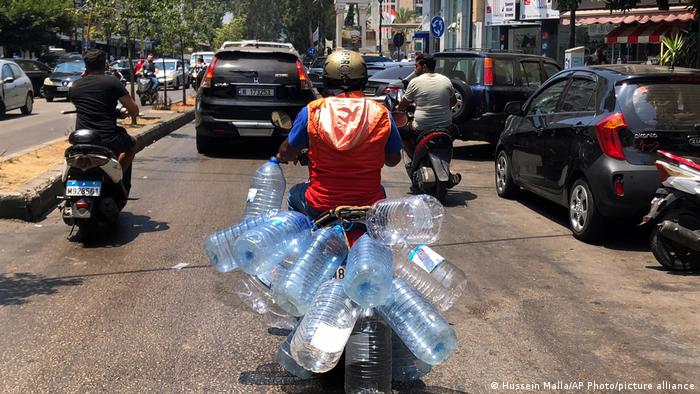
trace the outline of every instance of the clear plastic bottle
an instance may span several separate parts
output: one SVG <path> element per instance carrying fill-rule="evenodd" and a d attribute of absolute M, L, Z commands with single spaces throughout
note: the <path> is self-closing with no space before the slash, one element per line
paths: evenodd
<path fill-rule="evenodd" d="M 413 248 L 402 248 L 398 249 L 397 253 L 403 256 L 404 261 L 410 261 L 430 274 L 434 279 L 440 283 L 445 290 L 445 296 L 439 304 L 435 304 L 440 310 L 444 311 L 450 308 L 462 295 L 466 289 L 467 282 L 466 275 L 463 271 L 440 255 L 431 248 L 425 245 L 419 245 Z M 428 295 L 428 299 L 432 298 Z"/>
<path fill-rule="evenodd" d="M 264 274 L 257 276 L 242 274 L 234 283 L 234 291 L 238 296 L 244 305 L 257 313 L 262 315 L 267 326 L 283 329 L 293 329 L 298 321 L 295 317 L 290 315 L 276 305 L 272 296 L 271 287 L 278 281 L 280 276 L 283 275 L 286 269 L 283 264 L 280 264 L 272 270 Z"/>
<path fill-rule="evenodd" d="M 398 277 L 393 282 L 393 301 L 390 305 L 376 307 L 378 313 L 382 316 L 413 354 L 422 361 L 431 365 L 436 365 L 447 359 L 456 350 L 457 340 L 455 331 L 432 304 L 428 301 L 414 288 Z"/>
<path fill-rule="evenodd" d="M 444 206 L 435 198 L 428 195 L 417 195 L 408 197 L 383 199 L 373 204 L 367 216 L 366 222 L 368 234 L 386 245 L 409 244 L 429 244 L 435 242 L 439 237 L 444 215 Z"/>
<path fill-rule="evenodd" d="M 236 241 L 233 248 L 233 258 L 242 270 L 252 275 L 259 275 L 272 269 L 280 263 L 284 258 L 301 251 L 308 241 L 310 236 L 310 231 L 313 226 L 311 219 L 301 213 L 290 211 L 281 211 L 265 223 L 243 233 Z"/>
<path fill-rule="evenodd" d="M 312 233 L 311 240 L 306 250 L 300 254 L 273 289 L 273 296 L 277 304 L 291 315 L 300 316 L 305 314 L 317 291 L 322 284 L 333 277 L 337 269 L 345 259 L 348 252 L 348 248 L 343 228 L 339 225 L 332 228 L 322 228 Z"/>
<path fill-rule="evenodd" d="M 277 210 L 281 209 L 286 186 L 286 182 L 279 160 L 273 156 L 268 161 L 258 168 L 256 172 L 251 179 L 250 186 L 247 196 L 244 217 L 250 217 L 259 215 L 274 209 Z"/>
<path fill-rule="evenodd" d="M 305 369 L 318 373 L 330 371 L 338 362 L 357 319 L 359 311 L 356 305 L 349 299 L 344 290 L 343 281 L 334 279 L 326 282 L 319 288 L 307 313 L 303 318 L 291 342 L 291 354 L 298 364 Z"/>
<path fill-rule="evenodd" d="M 281 345 L 276 356 L 276 360 L 285 370 L 301 379 L 308 379 L 312 377 L 313 373 L 301 367 L 291 356 L 290 347 L 291 341 L 296 331 L 296 326 L 286 338 Z"/>
<path fill-rule="evenodd" d="M 394 276 L 402 279 L 412 286 L 417 290 L 437 308 L 441 311 L 447 310 L 452 305 L 448 305 L 444 302 L 452 299 L 447 290 L 434 278 L 427 272 L 417 265 L 400 256 L 395 256 L 394 261 Z"/>
<path fill-rule="evenodd" d="M 206 238 L 204 244 L 207 255 L 213 268 L 219 272 L 228 272 L 237 268 L 237 264 L 234 260 L 232 251 L 233 245 L 237 238 L 244 232 L 264 223 L 277 213 L 276 209 L 257 216 L 253 216 L 245 218 L 239 223 L 228 228 L 213 233 Z"/>
<path fill-rule="evenodd" d="M 352 300 L 363 307 L 368 308 L 386 304 L 391 301 L 392 271 L 392 258 L 391 249 L 365 234 L 355 242 L 349 253 L 345 270 L 345 282 L 346 292 Z"/>
<path fill-rule="evenodd" d="M 405 382 L 417 380 L 431 371 L 431 366 L 428 364 L 416 358 L 397 335 L 392 332 L 392 380 L 396 382 Z"/>
<path fill-rule="evenodd" d="M 360 393 L 391 393 L 392 371 L 392 330 L 381 317 L 367 309 L 363 316 L 359 318 L 352 332 L 345 348 L 345 376 L 344 383 L 345 393 L 353 394 Z"/>

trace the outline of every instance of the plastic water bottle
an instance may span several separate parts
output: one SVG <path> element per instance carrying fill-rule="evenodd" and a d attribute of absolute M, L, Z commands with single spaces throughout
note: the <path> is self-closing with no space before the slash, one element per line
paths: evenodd
<path fill-rule="evenodd" d="M 286 181 L 278 158 L 272 157 L 268 161 L 258 168 L 251 180 L 247 196 L 244 214 L 245 217 L 257 216 L 261 214 L 274 209 L 278 210 L 281 208 L 286 186 Z"/>
<path fill-rule="evenodd" d="M 431 365 L 436 365 L 447 359 L 456 350 L 457 340 L 455 331 L 441 315 L 438 310 L 415 289 L 400 278 L 395 278 L 392 283 L 394 299 L 390 305 L 376 307 L 378 312 L 392 328 L 412 353 L 420 360 Z"/>
<path fill-rule="evenodd" d="M 300 213 L 291 211 L 283 211 L 270 218 L 267 222 L 243 233 L 236 241 L 233 248 L 233 258 L 242 270 L 252 275 L 257 275 L 267 272 L 276 266 L 286 257 L 302 250 L 310 236 L 310 231 L 313 225 L 310 218 Z"/>
<path fill-rule="evenodd" d="M 392 258 L 391 249 L 365 234 L 355 242 L 348 255 L 344 279 L 346 288 L 346 292 L 351 299 L 363 307 L 368 308 L 389 303 L 391 299 L 392 273 Z"/>
<path fill-rule="evenodd" d="M 304 369 L 291 357 L 290 347 L 291 341 L 296 331 L 296 327 L 290 333 L 280 347 L 276 356 L 276 360 L 285 370 L 301 379 L 309 379 L 313 374 L 312 372 Z"/>
<path fill-rule="evenodd" d="M 331 370 L 338 362 L 354 326 L 359 312 L 357 307 L 344 292 L 343 281 L 333 279 L 324 283 L 317 292 L 307 314 L 303 318 L 292 340 L 290 348 L 292 356 L 302 368 L 315 372 L 322 373 Z"/>
<path fill-rule="evenodd" d="M 439 304 L 435 304 L 442 311 L 449 309 L 462 295 L 466 288 L 467 283 L 466 274 L 459 268 L 447 260 L 432 249 L 425 245 L 419 245 L 414 248 L 402 248 L 399 253 L 403 255 L 405 259 L 414 263 L 432 276 L 436 280 L 440 283 L 445 290 L 445 296 Z M 432 298 L 428 295 L 428 299 Z"/>
<path fill-rule="evenodd" d="M 340 225 L 332 228 L 322 228 L 312 233 L 312 237 L 307 250 L 301 253 L 273 289 L 273 296 L 277 304 L 291 315 L 300 316 L 306 314 L 315 294 L 322 284 L 332 278 L 338 268 L 346 258 L 348 249 L 343 229 Z"/>
<path fill-rule="evenodd" d="M 253 276 L 244 274 L 234 282 L 234 291 L 238 296 L 244 305 L 257 313 L 262 315 L 267 326 L 283 329 L 293 329 L 297 323 L 297 319 L 287 313 L 275 304 L 271 291 L 271 287 L 275 284 L 286 269 L 284 265 L 280 264 L 272 270 L 264 274 L 257 276 Z"/>
<path fill-rule="evenodd" d="M 345 349 L 345 393 L 391 393 L 392 369 L 392 331 L 383 319 L 368 309 L 366 315 L 359 318 L 351 334 Z"/>
<path fill-rule="evenodd" d="M 407 244 L 429 244 L 435 242 L 439 237 L 444 215 L 444 206 L 435 198 L 428 195 L 419 195 L 401 198 L 391 198 L 378 201 L 373 205 L 367 216 L 366 222 L 368 235 L 388 245 Z"/>
<path fill-rule="evenodd" d="M 205 249 L 211 265 L 216 270 L 220 272 L 228 272 L 237 268 L 237 264 L 234 260 L 232 252 L 232 248 L 235 241 L 242 233 L 251 229 L 267 221 L 272 216 L 276 214 L 277 210 L 273 210 L 260 215 L 244 218 L 240 223 L 223 230 L 213 233 L 206 238 L 204 243 Z"/>
<path fill-rule="evenodd" d="M 416 289 L 437 308 L 441 311 L 447 310 L 452 305 L 446 305 L 446 301 L 453 299 L 448 293 L 448 290 L 443 287 L 441 283 L 434 278 L 426 271 L 416 264 L 413 263 L 402 256 L 395 256 L 394 261 L 394 276 L 402 279 Z"/>
<path fill-rule="evenodd" d="M 397 335 L 392 332 L 392 380 L 396 382 L 404 382 L 416 380 L 429 373 L 431 369 L 430 365 L 416 358 Z"/>

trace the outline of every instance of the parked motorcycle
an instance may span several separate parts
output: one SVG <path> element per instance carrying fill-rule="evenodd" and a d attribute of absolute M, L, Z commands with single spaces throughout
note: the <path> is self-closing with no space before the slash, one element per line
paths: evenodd
<path fill-rule="evenodd" d="M 700 269 L 700 158 L 683 157 L 664 151 L 658 151 L 659 158 L 656 162 L 663 186 L 657 190 L 656 195 L 652 201 L 650 212 L 643 218 L 643 223 L 655 223 L 651 237 L 651 249 L 656 259 L 666 268 L 672 270 L 687 270 Z"/>
<path fill-rule="evenodd" d="M 139 97 L 141 105 L 144 106 L 148 104 L 155 104 L 158 100 L 158 92 L 153 90 L 153 82 L 150 76 L 146 73 L 142 73 L 139 77 L 137 83 L 137 93 Z"/>

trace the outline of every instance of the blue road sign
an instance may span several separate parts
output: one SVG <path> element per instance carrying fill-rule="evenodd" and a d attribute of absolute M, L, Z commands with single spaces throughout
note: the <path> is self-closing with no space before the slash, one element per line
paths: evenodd
<path fill-rule="evenodd" d="M 314 47 L 310 47 L 307 52 L 308 56 L 312 57 L 316 57 L 315 56 L 317 52 L 317 49 Z"/>
<path fill-rule="evenodd" d="M 443 18 L 439 16 L 436 16 L 432 18 L 430 26 L 431 32 L 435 37 L 439 38 L 444 34 L 445 30 L 445 23 Z"/>

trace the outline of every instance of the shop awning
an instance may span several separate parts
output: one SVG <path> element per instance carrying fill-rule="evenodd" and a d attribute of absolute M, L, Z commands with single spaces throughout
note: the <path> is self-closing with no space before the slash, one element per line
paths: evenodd
<path fill-rule="evenodd" d="M 623 25 L 616 28 L 609 33 L 606 39 L 606 43 L 611 44 L 625 44 L 623 43 L 634 44 L 659 43 L 664 36 L 671 34 L 678 29 L 676 24 L 670 24 L 666 23 L 658 24 L 653 23 L 651 24 L 629 25 Z"/>
<path fill-rule="evenodd" d="M 667 11 L 660 11 L 657 7 L 647 8 L 638 8 L 629 10 L 624 13 L 618 11 L 611 13 L 609 9 L 586 10 L 578 10 L 576 13 L 576 25 L 607 24 L 607 23 L 618 24 L 628 24 L 637 23 L 644 24 L 650 22 L 656 23 L 687 22 L 694 19 L 694 14 L 688 10 L 688 6 L 673 6 Z M 561 14 L 561 21 L 562 25 L 570 25 L 569 11 Z"/>

